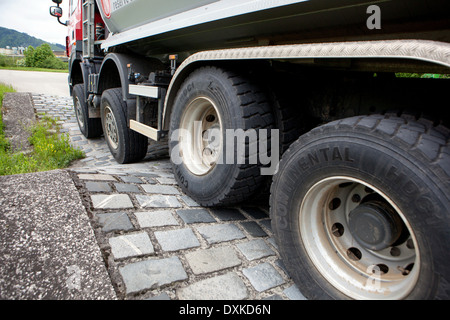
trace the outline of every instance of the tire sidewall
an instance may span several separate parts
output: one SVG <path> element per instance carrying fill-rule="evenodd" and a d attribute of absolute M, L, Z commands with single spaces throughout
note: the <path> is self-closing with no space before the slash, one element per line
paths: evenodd
<path fill-rule="evenodd" d="M 224 78 L 219 69 L 209 68 L 211 69 L 201 69 L 202 72 L 194 72 L 184 83 L 180 89 L 175 101 L 171 118 L 169 148 L 172 160 L 174 159 L 172 153 L 178 149 L 178 139 L 174 136 L 174 132 L 179 129 L 184 111 L 193 100 L 199 97 L 206 97 L 212 101 L 216 107 L 222 122 L 223 136 L 223 140 L 225 143 L 225 135 L 226 129 L 232 129 L 243 128 L 244 124 L 239 110 L 240 103 L 231 83 Z M 239 165 L 229 165 L 221 163 L 216 164 L 214 168 L 206 174 L 201 176 L 193 174 L 184 163 L 177 163 L 172 161 L 174 172 L 176 179 L 184 192 L 193 197 L 199 202 L 204 205 L 208 205 L 211 200 L 225 193 L 229 182 L 235 178 L 239 170 Z M 226 156 L 224 152 L 225 147 L 224 143 L 222 153 L 222 162 L 225 162 Z"/>
<path fill-rule="evenodd" d="M 313 185 L 326 178 L 336 176 L 345 176 L 355 178 L 366 182 L 385 193 L 398 206 L 405 216 L 413 231 L 419 247 L 420 257 L 420 274 L 418 282 L 408 297 L 415 300 L 433 297 L 439 280 L 439 267 L 443 273 L 448 256 L 449 245 L 441 242 L 442 237 L 448 237 L 448 233 L 441 225 L 449 225 L 446 213 L 449 203 L 448 198 L 436 183 L 436 177 L 420 155 L 411 156 L 407 149 L 396 146 L 372 135 L 359 132 L 326 130 L 320 134 L 302 137 L 287 153 L 280 165 L 280 169 L 274 181 L 271 202 L 272 222 L 283 257 L 290 272 L 296 281 L 303 284 L 308 297 L 320 299 L 336 298 L 341 299 L 346 297 L 327 282 L 317 270 L 309 258 L 299 233 L 298 213 L 304 197 Z"/>
<path fill-rule="evenodd" d="M 73 101 L 75 114 L 77 118 L 78 124 L 79 124 L 79 119 L 78 120 L 79 115 L 78 114 L 76 105 L 77 101 L 78 100 L 81 106 L 81 111 L 83 119 L 84 126 L 82 127 L 79 125 L 80 132 L 86 137 L 87 137 L 89 136 L 88 127 L 89 124 L 88 109 L 86 102 L 86 100 L 84 90 L 84 86 L 79 84 L 80 85 L 75 85 L 73 91 Z"/>
<path fill-rule="evenodd" d="M 105 134 L 105 139 L 108 145 L 110 151 L 116 161 L 120 163 L 124 163 L 126 151 L 126 142 L 125 144 L 126 134 L 124 128 L 127 128 L 126 121 L 125 117 L 123 113 L 122 106 L 118 104 L 118 102 L 111 93 L 110 90 L 114 90 L 116 89 L 111 89 L 105 91 L 102 96 L 101 101 L 101 119 L 103 131 Z M 113 146 L 109 143 L 107 135 L 105 119 L 105 110 L 106 106 L 109 106 L 113 114 L 115 119 L 118 132 L 118 137 L 119 139 L 117 148 L 113 148 Z"/>

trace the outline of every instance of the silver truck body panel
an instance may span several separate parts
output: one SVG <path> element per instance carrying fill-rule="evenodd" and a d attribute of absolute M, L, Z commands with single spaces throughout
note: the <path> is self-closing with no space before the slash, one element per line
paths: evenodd
<path fill-rule="evenodd" d="M 119 0 L 111 0 L 110 14 L 105 13 L 105 6 L 101 4 L 107 1 L 97 0 L 101 13 L 107 27 L 112 34 L 103 42 L 102 47 L 104 49 L 114 46 L 189 27 L 215 21 L 246 14 L 275 8 L 292 4 L 304 2 L 309 0 L 197 0 L 188 2 L 184 0 L 172 1 L 154 0 L 150 1 L 142 0 L 133 0 L 129 1 Z"/>
<path fill-rule="evenodd" d="M 308 43 L 379 40 L 416 39 L 450 42 L 450 28 L 448 24 L 448 13 L 450 9 L 450 2 L 446 0 L 437 0 L 430 2 L 419 0 L 294 0 L 221 0 L 171 1 L 151 0 L 96 0 L 110 33 L 101 45 L 102 49 L 109 50 L 123 45 L 128 50 L 142 56 L 156 56 L 172 53 L 180 54 L 180 61 L 198 51 L 250 47 Z M 380 30 L 370 30 L 366 24 L 370 15 L 367 11 L 370 5 L 380 6 L 382 23 Z M 111 4 L 109 19 L 101 3 Z"/>

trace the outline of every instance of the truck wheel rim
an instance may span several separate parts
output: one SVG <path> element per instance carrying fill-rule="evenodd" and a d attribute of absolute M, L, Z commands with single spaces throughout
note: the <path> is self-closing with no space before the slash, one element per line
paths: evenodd
<path fill-rule="evenodd" d="M 411 227 L 404 215 L 389 197 L 376 188 L 360 180 L 348 177 L 331 177 L 318 182 L 308 191 L 302 202 L 299 217 L 300 234 L 308 254 L 316 268 L 329 283 L 346 295 L 355 299 L 402 299 L 409 294 L 417 282 L 420 264 L 420 257 L 417 242 Z"/>
<path fill-rule="evenodd" d="M 105 134 L 106 138 L 108 142 L 113 149 L 117 149 L 118 148 L 119 140 L 118 129 L 115 117 L 109 105 L 107 105 L 104 110 Z"/>
<path fill-rule="evenodd" d="M 82 107 L 80 101 L 78 97 L 76 97 L 75 100 L 75 108 L 77 120 L 79 125 L 80 129 L 83 129 L 85 125 L 83 116 Z"/>
<path fill-rule="evenodd" d="M 199 97 L 191 101 L 181 116 L 179 141 L 180 151 L 180 156 L 188 169 L 192 174 L 200 176 L 209 173 L 217 164 L 221 154 L 223 141 L 222 132 L 222 121 L 216 105 L 208 97 Z"/>

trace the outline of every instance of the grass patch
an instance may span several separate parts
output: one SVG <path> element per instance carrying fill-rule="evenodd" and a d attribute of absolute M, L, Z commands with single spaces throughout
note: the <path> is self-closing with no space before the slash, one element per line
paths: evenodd
<path fill-rule="evenodd" d="M 45 171 L 64 168 L 70 165 L 71 162 L 85 157 L 84 152 L 71 146 L 68 133 L 60 133 L 61 127 L 54 118 L 45 117 L 29 128 L 31 135 L 29 141 L 33 147 L 33 151 L 27 155 L 21 152 L 13 153 L 9 148 L 9 143 L 4 134 L 0 107 L 0 175 L 9 175 L 25 173 Z M 0 84 L 0 106 L 1 108 L 4 93 L 14 91 L 11 87 Z"/>
<path fill-rule="evenodd" d="M 443 79 L 450 79 L 450 74 L 435 74 L 417 73 L 397 73 L 394 75 L 398 78 L 424 78 Z"/>

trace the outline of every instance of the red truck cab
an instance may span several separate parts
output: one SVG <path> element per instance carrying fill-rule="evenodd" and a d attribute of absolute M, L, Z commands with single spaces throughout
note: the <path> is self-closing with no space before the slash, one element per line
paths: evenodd
<path fill-rule="evenodd" d="M 78 51 L 82 50 L 81 44 L 83 40 L 83 9 L 82 0 L 70 0 L 69 7 L 69 19 L 67 23 L 68 29 L 68 35 L 66 38 L 66 48 L 67 56 L 70 57 L 74 49 L 76 49 L 78 43 Z M 95 23 L 96 27 L 104 30 L 104 24 L 100 14 L 96 8 L 95 15 Z M 96 36 L 94 40 L 102 40 L 97 36 Z"/>
<path fill-rule="evenodd" d="M 77 41 L 82 41 L 82 9 L 81 0 L 70 0 L 69 9 L 68 33 L 66 40 L 66 46 L 67 54 L 70 58 L 73 48 L 76 48 Z"/>

